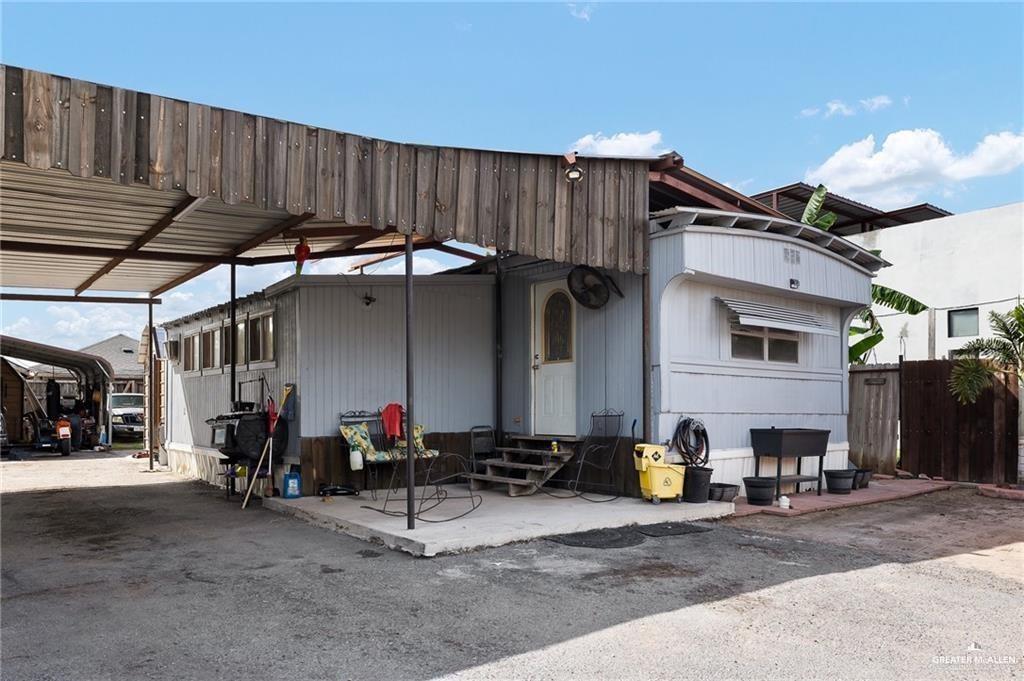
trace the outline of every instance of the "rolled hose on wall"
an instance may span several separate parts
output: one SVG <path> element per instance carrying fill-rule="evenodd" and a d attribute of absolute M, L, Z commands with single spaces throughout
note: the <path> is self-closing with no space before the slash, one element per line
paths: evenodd
<path fill-rule="evenodd" d="M 710 447 L 708 433 L 702 421 L 689 417 L 679 417 L 671 442 L 673 446 L 681 455 L 683 464 L 687 466 L 705 466 L 708 462 Z"/>

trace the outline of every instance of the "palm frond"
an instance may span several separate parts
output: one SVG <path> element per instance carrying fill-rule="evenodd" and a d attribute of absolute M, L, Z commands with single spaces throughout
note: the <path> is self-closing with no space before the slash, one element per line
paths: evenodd
<path fill-rule="evenodd" d="M 827 193 L 827 189 L 824 184 L 819 184 L 813 192 L 804 210 L 801 220 L 804 224 L 813 225 L 819 217 L 821 209 L 826 198 Z"/>
<path fill-rule="evenodd" d="M 1002 364 L 1014 365 L 1018 363 L 1013 345 L 1001 338 L 979 338 L 968 342 L 959 349 L 959 353 L 977 358 L 983 358 L 993 360 Z"/>
<path fill-rule="evenodd" d="M 902 292 L 877 284 L 872 284 L 871 288 L 872 302 L 897 311 L 914 315 L 928 309 L 927 305 Z"/>
<path fill-rule="evenodd" d="M 961 404 L 967 404 L 975 402 L 986 389 L 991 386 L 995 370 L 991 364 L 982 360 L 971 358 L 960 360 L 953 366 L 948 384 L 951 392 Z"/>

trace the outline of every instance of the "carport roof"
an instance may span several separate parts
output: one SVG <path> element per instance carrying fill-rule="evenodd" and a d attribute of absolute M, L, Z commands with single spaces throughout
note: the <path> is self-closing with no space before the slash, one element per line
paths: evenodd
<path fill-rule="evenodd" d="M 343 133 L 0 64 L 0 125 L 4 131 L 0 177 L 0 285 L 57 289 L 145 292 L 154 297 L 220 264 L 249 265 L 291 261 L 299 237 L 306 237 L 315 258 L 386 253 L 402 249 L 400 234 L 413 234 L 424 248 L 451 239 L 554 260 L 639 272 L 644 268 L 650 159 L 586 158 L 406 144 Z M 584 173 L 581 181 L 570 183 L 562 171 L 575 162 Z"/>
<path fill-rule="evenodd" d="M 90 382 L 105 382 L 111 380 L 114 374 L 113 369 L 109 362 L 98 356 L 58 347 L 38 343 L 6 335 L 0 335 L 0 354 L 6 356 L 51 366 L 64 367 L 84 377 Z"/>

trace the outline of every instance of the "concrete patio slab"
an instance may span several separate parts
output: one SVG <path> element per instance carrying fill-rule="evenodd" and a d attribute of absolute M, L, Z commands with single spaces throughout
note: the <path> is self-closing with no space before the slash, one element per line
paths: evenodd
<path fill-rule="evenodd" d="M 850 495 L 830 494 L 823 490 L 821 497 L 812 491 L 789 495 L 791 503 L 790 509 L 781 509 L 777 505 L 771 506 L 756 506 L 748 504 L 745 497 L 737 497 L 734 517 L 741 517 L 758 513 L 782 516 L 795 516 L 827 510 L 872 504 L 906 498 L 937 491 L 949 489 L 956 483 L 918 479 L 896 479 L 878 480 L 872 479 L 868 488 L 853 491 Z"/>
<path fill-rule="evenodd" d="M 383 497 L 374 502 L 368 495 L 355 497 L 334 497 L 325 502 L 320 497 L 305 497 L 297 499 L 268 498 L 263 501 L 264 508 L 292 515 L 318 525 L 361 539 L 426 557 L 497 546 L 555 535 L 605 528 L 676 521 L 690 521 L 717 518 L 732 514 L 735 505 L 724 502 L 709 502 L 705 504 L 666 502 L 656 505 L 634 498 L 621 498 L 597 504 L 580 498 L 556 498 L 542 493 L 526 497 L 509 497 L 501 489 L 477 492 L 482 498 L 481 506 L 466 516 L 447 522 L 436 522 L 462 514 L 471 507 L 467 499 L 450 499 L 422 516 L 415 530 L 407 530 L 405 517 L 386 515 L 373 509 L 382 507 Z M 469 493 L 465 485 L 446 486 L 452 496 L 465 496 Z M 405 500 L 392 498 L 387 509 L 403 513 Z M 551 494 L 567 494 L 562 490 L 553 490 Z"/>

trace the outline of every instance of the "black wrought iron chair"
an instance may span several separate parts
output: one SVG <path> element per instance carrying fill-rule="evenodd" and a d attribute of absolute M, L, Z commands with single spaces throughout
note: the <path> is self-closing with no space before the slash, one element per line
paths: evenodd
<path fill-rule="evenodd" d="M 386 452 L 390 450 L 391 446 L 383 430 L 383 424 L 380 411 L 361 411 L 355 410 L 339 414 L 339 426 L 353 426 L 365 423 L 372 444 L 377 452 Z M 395 462 L 389 460 L 371 461 L 364 458 L 363 465 L 363 489 L 371 491 L 371 498 L 376 499 L 376 492 L 379 485 L 378 468 L 383 465 L 391 466 L 392 470 L 391 479 L 395 478 Z M 342 435 L 341 440 L 343 454 L 348 454 L 348 445 L 346 439 Z"/>
<path fill-rule="evenodd" d="M 475 426 L 470 429 L 470 459 L 471 463 L 470 467 L 473 472 L 480 472 L 483 460 L 496 456 L 496 446 L 494 429 L 489 426 Z"/>
<path fill-rule="evenodd" d="M 584 440 L 577 448 L 577 454 L 574 458 L 577 470 L 575 478 L 568 481 L 567 488 L 576 494 L 581 494 L 579 487 L 583 470 L 587 468 L 603 471 L 610 471 L 621 439 L 623 412 L 609 409 L 592 413 L 590 431 Z M 614 488 L 614 483 L 610 483 L 606 486 Z M 607 485 L 595 485 L 602 487 Z"/>

